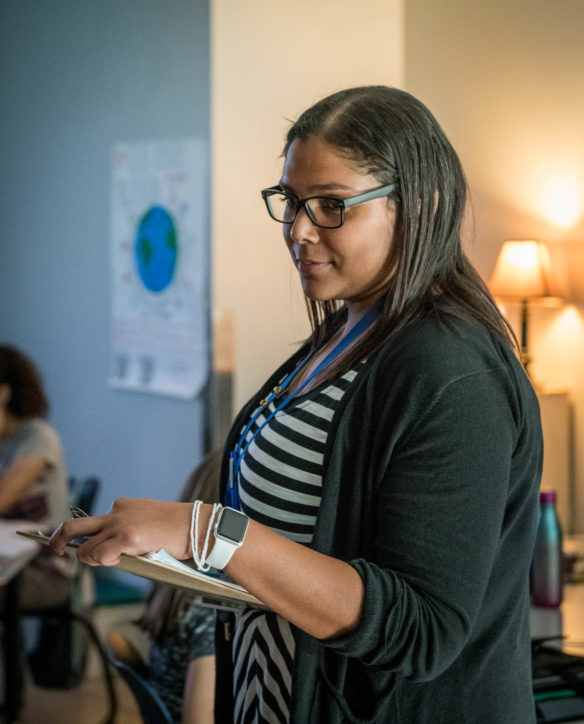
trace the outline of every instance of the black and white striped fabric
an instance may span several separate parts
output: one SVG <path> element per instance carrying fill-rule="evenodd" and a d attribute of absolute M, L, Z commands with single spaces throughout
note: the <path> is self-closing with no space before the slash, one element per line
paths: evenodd
<path fill-rule="evenodd" d="M 358 373 L 352 370 L 292 401 L 272 418 L 251 443 L 240 466 L 239 485 L 242 510 L 253 519 L 296 542 L 310 545 L 320 503 L 323 475 L 323 459 L 329 428 L 336 406 Z M 233 645 L 235 724 L 281 724 L 289 721 L 289 706 L 295 645 L 293 632 L 289 623 L 277 614 L 248 609 L 236 616 Z M 248 441 L 280 402 L 275 399 L 258 418 L 248 433 Z"/>

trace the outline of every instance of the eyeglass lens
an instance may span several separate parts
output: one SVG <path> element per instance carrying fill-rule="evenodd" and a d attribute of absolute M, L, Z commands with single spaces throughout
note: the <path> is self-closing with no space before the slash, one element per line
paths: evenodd
<path fill-rule="evenodd" d="M 315 224 L 327 228 L 334 228 L 340 226 L 343 220 L 342 213 L 342 205 L 337 200 L 324 197 L 317 197 L 303 202 L 309 217 Z M 292 223 L 296 217 L 300 204 L 294 197 L 276 193 L 277 194 L 270 194 L 267 198 L 273 218 L 284 223 Z"/>

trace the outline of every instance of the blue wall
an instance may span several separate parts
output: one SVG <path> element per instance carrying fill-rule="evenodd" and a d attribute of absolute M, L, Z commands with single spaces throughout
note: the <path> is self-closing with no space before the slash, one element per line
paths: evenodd
<path fill-rule="evenodd" d="M 107 385 L 110 343 L 109 196 L 111 147 L 115 142 L 197 135 L 209 138 L 210 93 L 209 84 L 209 9 L 207 0 L 1 0 L 0 15 L 0 340 L 20 347 L 35 360 L 43 373 L 52 406 L 50 420 L 62 436 L 71 474 L 98 473 L 104 481 L 95 512 L 104 512 L 117 496 L 175 498 L 187 475 L 202 456 L 204 403 L 110 389 Z"/>

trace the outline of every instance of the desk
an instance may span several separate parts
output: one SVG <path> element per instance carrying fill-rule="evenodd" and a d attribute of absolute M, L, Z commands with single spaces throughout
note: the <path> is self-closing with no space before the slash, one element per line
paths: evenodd
<path fill-rule="evenodd" d="M 531 620 L 531 631 L 532 637 L 555 636 L 566 636 L 563 648 L 568 652 L 584 657 L 584 584 L 569 584 L 564 586 L 564 599 L 560 608 L 556 609 L 550 608 L 532 607 L 530 612 Z M 569 651 L 570 647 L 574 651 Z"/>
<path fill-rule="evenodd" d="M 17 718 L 21 702 L 23 677 L 21 657 L 22 653 L 18 593 L 18 575 L 39 551 L 40 547 L 36 542 L 16 535 L 15 530 L 35 530 L 35 525 L 25 521 L 8 521 L 0 520 L 0 585 L 3 589 L 4 599 L 4 662 L 4 698 L 3 717 L 5 722 L 11 722 Z"/>
<path fill-rule="evenodd" d="M 546 637 L 550 638 L 564 636 L 563 641 L 550 642 L 550 646 L 560 648 L 566 653 L 581 657 L 584 657 L 584 584 L 569 584 L 564 587 L 564 599 L 561 607 L 556 609 L 551 608 L 531 607 L 530 614 L 531 634 L 533 638 Z M 584 719 L 579 714 L 576 718 L 561 719 L 567 724 L 583 723 Z"/>

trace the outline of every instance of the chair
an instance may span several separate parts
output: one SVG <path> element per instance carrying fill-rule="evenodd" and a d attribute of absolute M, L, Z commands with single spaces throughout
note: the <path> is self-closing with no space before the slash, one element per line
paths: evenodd
<path fill-rule="evenodd" d="M 125 664 L 131 668 L 140 676 L 145 679 L 150 678 L 150 669 L 149 665 L 144 659 L 141 654 L 128 637 L 118 631 L 110 631 L 107 638 L 107 644 L 108 654 L 111 662 L 112 657 L 116 660 Z"/>
<path fill-rule="evenodd" d="M 80 565 L 70 582 L 70 591 L 65 601 L 53 606 L 26 608 L 21 609 L 21 616 L 38 617 L 47 622 L 71 621 L 80 625 L 94 646 L 100 660 L 106 686 L 108 698 L 108 710 L 106 724 L 114 724 L 118 707 L 114 683 L 108 657 L 104 647 L 83 603 L 83 577 L 85 568 Z M 90 514 L 101 483 L 98 478 L 94 476 L 82 477 L 73 477 L 69 479 L 70 498 L 71 504 L 80 508 Z M 82 661 L 77 663 L 79 669 L 83 671 L 85 664 L 85 652 L 81 646 L 77 646 L 72 656 L 82 657 Z M 71 685 L 78 683 L 74 679 Z M 36 654 L 32 652 L 31 658 Z"/>
<path fill-rule="evenodd" d="M 96 498 L 99 491 L 100 481 L 96 476 L 71 476 L 68 481 L 69 489 L 69 494 L 71 505 L 79 508 L 89 514 L 91 513 Z"/>
<path fill-rule="evenodd" d="M 118 673 L 132 692 L 143 720 L 144 724 L 173 724 L 173 720 L 166 706 L 155 689 L 151 685 L 148 680 L 148 666 L 131 642 L 122 634 L 118 632 L 111 632 L 108 637 L 109 658 Z"/>

